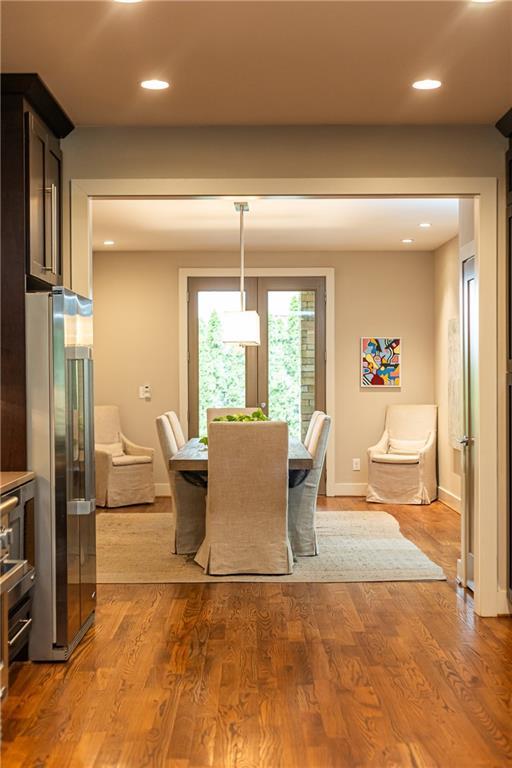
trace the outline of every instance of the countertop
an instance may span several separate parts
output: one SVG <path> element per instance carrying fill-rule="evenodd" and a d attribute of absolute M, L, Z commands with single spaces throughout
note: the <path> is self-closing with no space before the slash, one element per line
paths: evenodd
<path fill-rule="evenodd" d="M 0 472 L 0 493 L 5 493 L 14 489 L 34 479 L 35 473 L 31 471 L 13 471 L 9 472 Z"/>

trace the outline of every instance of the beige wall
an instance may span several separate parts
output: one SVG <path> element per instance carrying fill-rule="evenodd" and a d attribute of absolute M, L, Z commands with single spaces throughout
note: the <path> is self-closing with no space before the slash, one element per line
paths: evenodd
<path fill-rule="evenodd" d="M 434 261 L 431 253 L 357 252 L 353 253 L 248 254 L 247 265 L 251 267 L 302 266 L 334 267 L 336 276 L 335 342 L 336 346 L 336 480 L 338 492 L 363 492 L 366 481 L 366 449 L 378 439 L 382 431 L 386 404 L 400 402 L 434 402 L 433 338 Z M 165 483 L 167 479 L 159 451 L 154 421 L 157 415 L 169 409 L 178 410 L 178 267 L 208 267 L 237 266 L 237 254 L 147 253 L 112 253 L 99 252 L 94 255 L 95 363 L 95 395 L 97 404 L 119 403 L 124 427 L 129 438 L 157 448 L 156 483 Z M 404 383 L 401 391 L 360 390 L 358 373 L 360 335 L 402 335 L 404 347 Z M 145 383 L 152 384 L 153 399 L 149 402 L 138 399 L 138 386 Z M 361 458 L 361 472 L 352 472 L 352 458 Z"/>
<path fill-rule="evenodd" d="M 505 337 L 506 333 L 505 164 L 506 140 L 491 126 L 325 126 L 321 127 L 241 127 L 145 129 L 80 128 L 62 142 L 64 154 L 63 173 L 64 230 L 63 235 L 66 285 L 71 286 L 70 251 L 69 180 L 112 178 L 182 178 L 340 178 L 489 177 L 498 179 L 498 329 L 499 371 L 489 370 L 498 392 L 498 454 L 500 549 L 500 585 L 506 584 L 506 434 L 506 389 L 505 385 L 506 353 Z M 495 301 L 496 289 L 490 286 L 489 302 Z M 80 258 L 87 259 L 89 254 L 81 253 Z"/>
<path fill-rule="evenodd" d="M 491 126 L 298 126 L 264 127 L 235 127 L 171 128 L 78 128 L 63 141 L 64 269 L 66 286 L 71 287 L 69 204 L 69 180 L 74 179 L 194 179 L 369 178 L 455 177 L 495 177 L 500 179 L 500 199 L 505 200 L 505 153 L 508 142 Z M 504 202 L 501 223 L 504 260 Z"/>
<path fill-rule="evenodd" d="M 460 275 L 459 262 L 459 242 L 457 237 L 449 241 L 434 252 L 434 308 L 435 397 L 438 404 L 438 484 L 440 488 L 440 498 L 454 508 L 460 511 L 461 488 L 461 451 L 454 448 L 451 442 L 449 432 L 449 397 L 448 332 L 449 322 L 453 319 L 460 321 L 459 294 Z"/>

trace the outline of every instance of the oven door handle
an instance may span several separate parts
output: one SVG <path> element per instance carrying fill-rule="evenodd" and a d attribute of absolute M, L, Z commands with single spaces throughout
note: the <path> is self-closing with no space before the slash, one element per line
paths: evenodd
<path fill-rule="evenodd" d="M 4 501 L 0 502 L 0 514 L 5 514 L 16 508 L 20 502 L 19 498 L 17 496 L 13 496 Z"/>
<path fill-rule="evenodd" d="M 32 618 L 27 619 L 21 619 L 20 622 L 22 626 L 14 636 L 14 637 L 8 640 L 8 647 L 12 647 L 23 633 L 27 631 L 30 626 L 32 622 Z"/>

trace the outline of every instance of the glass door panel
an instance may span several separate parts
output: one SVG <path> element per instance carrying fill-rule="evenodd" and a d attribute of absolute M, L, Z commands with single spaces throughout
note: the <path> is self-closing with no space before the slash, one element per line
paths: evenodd
<path fill-rule="evenodd" d="M 241 346 L 222 343 L 222 316 L 224 312 L 240 310 L 240 295 L 233 291 L 199 291 L 197 297 L 198 316 L 199 392 L 199 434 L 206 435 L 206 409 L 212 407 L 245 407 L 246 395 L 245 381 L 246 377 L 246 366 L 245 351 Z"/>
<path fill-rule="evenodd" d="M 258 353 L 258 401 L 271 418 L 287 420 L 290 433 L 304 440 L 312 413 L 326 408 L 325 382 L 325 277 L 258 277 L 258 310 L 260 314 L 262 343 Z M 325 493 L 325 469 L 320 486 L 320 493 Z"/>
<path fill-rule="evenodd" d="M 235 345 L 227 345 L 222 342 L 222 319 L 224 312 L 240 309 L 239 279 L 235 278 L 190 278 L 188 286 L 189 348 L 189 408 L 188 429 L 189 437 L 207 434 L 206 411 L 208 407 L 244 407 L 256 404 L 257 391 L 256 349 L 244 349 Z M 256 284 L 254 279 L 246 279 L 246 309 L 256 309 Z"/>
<path fill-rule="evenodd" d="M 268 374 L 268 414 L 272 419 L 287 421 L 290 433 L 301 439 L 305 437 L 311 416 L 315 408 L 316 381 L 315 370 L 315 310 L 316 298 L 315 291 L 267 291 Z"/>

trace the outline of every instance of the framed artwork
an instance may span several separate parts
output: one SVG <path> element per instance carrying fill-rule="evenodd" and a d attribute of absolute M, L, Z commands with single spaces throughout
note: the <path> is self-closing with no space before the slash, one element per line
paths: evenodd
<path fill-rule="evenodd" d="M 402 379 L 401 338 L 366 337 L 361 337 L 361 387 L 385 387 L 400 388 Z"/>

